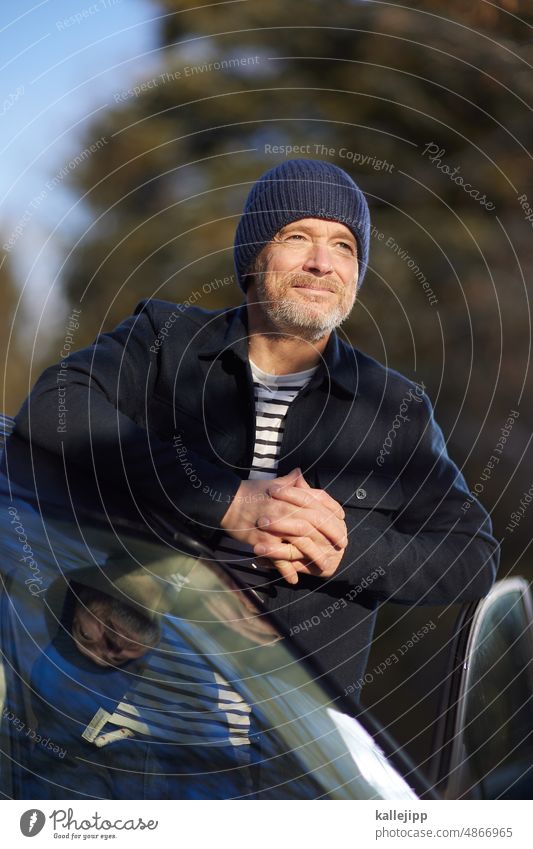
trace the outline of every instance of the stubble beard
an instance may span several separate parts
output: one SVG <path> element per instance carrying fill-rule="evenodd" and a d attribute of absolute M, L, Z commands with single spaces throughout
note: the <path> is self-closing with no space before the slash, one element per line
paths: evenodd
<path fill-rule="evenodd" d="M 307 303 L 288 297 L 286 293 L 297 284 L 317 284 L 317 279 L 312 276 L 295 272 L 288 273 L 277 278 L 274 289 L 273 282 L 268 280 L 268 272 L 256 267 L 254 276 L 258 302 L 271 325 L 276 331 L 299 337 L 306 341 L 316 343 L 341 325 L 350 314 L 355 301 L 356 289 L 354 284 L 352 295 L 348 304 L 343 301 L 343 293 L 338 283 L 328 280 L 327 284 L 332 286 L 339 297 L 339 302 L 328 307 L 320 300 L 315 301 Z"/>

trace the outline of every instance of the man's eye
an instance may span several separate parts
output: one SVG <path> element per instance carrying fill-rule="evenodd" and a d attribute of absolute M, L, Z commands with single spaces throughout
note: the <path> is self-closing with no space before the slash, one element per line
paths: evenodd
<path fill-rule="evenodd" d="M 92 639 L 89 635 L 85 633 L 81 627 L 79 627 L 79 633 L 82 638 L 87 641 L 92 641 Z"/>
<path fill-rule="evenodd" d="M 343 250 L 347 250 L 353 253 L 354 252 L 354 248 L 352 244 L 342 241 L 341 241 L 336 244 Z"/>

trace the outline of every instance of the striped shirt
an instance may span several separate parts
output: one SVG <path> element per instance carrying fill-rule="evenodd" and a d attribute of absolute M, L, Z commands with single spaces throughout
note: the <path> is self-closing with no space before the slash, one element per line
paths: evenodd
<path fill-rule="evenodd" d="M 129 729 L 138 737 L 174 744 L 205 747 L 218 747 L 228 745 L 235 747 L 249 745 L 250 707 L 219 672 L 187 642 L 189 637 L 205 644 L 205 634 L 198 634 L 198 627 L 181 619 L 165 616 L 162 640 L 151 652 L 149 662 L 141 677 L 134 680 L 112 712 L 100 708 L 86 728 L 83 737 L 97 746 L 104 745 L 111 726 Z"/>
<path fill-rule="evenodd" d="M 248 479 L 271 479 L 277 477 L 278 464 L 285 423 L 285 418 L 290 405 L 302 388 L 309 383 L 317 367 L 290 374 L 276 375 L 265 372 L 250 360 L 250 364 L 254 383 L 255 411 L 255 440 L 253 457 Z M 259 568 L 253 559 L 251 547 L 234 539 L 226 534 L 220 540 L 214 556 L 219 560 L 248 570 Z"/>

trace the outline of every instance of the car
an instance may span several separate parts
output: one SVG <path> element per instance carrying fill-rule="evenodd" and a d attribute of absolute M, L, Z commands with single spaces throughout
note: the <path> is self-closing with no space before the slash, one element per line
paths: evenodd
<path fill-rule="evenodd" d="M 422 756 L 400 725 L 398 738 L 389 733 L 381 699 L 354 709 L 353 700 L 313 667 L 312 659 L 300 657 L 276 616 L 265 612 L 253 590 L 236 584 L 205 544 L 164 517 L 126 510 L 118 501 L 87 490 L 83 476 L 67 480 L 61 463 L 12 436 L 8 440 L 0 483 L 1 551 L 0 637 L 2 668 L 1 774 L 3 795 L 13 799 L 366 799 L 525 798 L 531 782 L 533 710 L 531 599 L 527 583 L 518 577 L 500 581 L 483 601 L 454 610 L 450 637 L 438 648 L 447 665 L 432 696 L 436 707 L 424 730 L 431 754 Z M 378 660 L 371 655 L 368 684 L 387 679 L 372 672 Z M 416 692 L 409 708 L 395 698 L 399 711 L 416 712 Z M 13 424 L 4 416 L 3 429 L 7 437 Z"/>

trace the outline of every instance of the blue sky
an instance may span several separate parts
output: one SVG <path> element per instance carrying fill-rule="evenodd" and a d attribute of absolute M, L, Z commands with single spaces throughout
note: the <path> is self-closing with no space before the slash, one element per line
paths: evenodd
<path fill-rule="evenodd" d="M 76 150 L 85 125 L 89 122 L 91 113 L 112 103 L 112 94 L 128 81 L 136 78 L 143 65 L 157 61 L 157 53 L 148 54 L 156 48 L 156 6 L 146 0 L 95 0 L 91 2 L 67 0 L 9 0 L 0 6 L 0 148 L 2 155 L 0 174 L 1 215 L 15 211 L 26 190 L 37 189 L 36 178 L 48 175 Z M 29 167 L 29 178 L 23 173 Z"/>
<path fill-rule="evenodd" d="M 69 221 L 75 226 L 77 218 L 68 214 L 74 199 L 62 184 L 47 192 L 46 185 L 82 148 L 81 142 L 94 114 L 114 103 L 113 95 L 159 64 L 157 45 L 157 4 L 148 0 L 3 0 L 0 11 L 0 243 L 5 244 L 23 218 L 23 231 L 9 248 L 9 255 L 21 284 L 33 292 L 42 291 L 61 258 L 61 245 L 69 236 Z M 58 223 L 56 236 L 50 236 Z"/>

